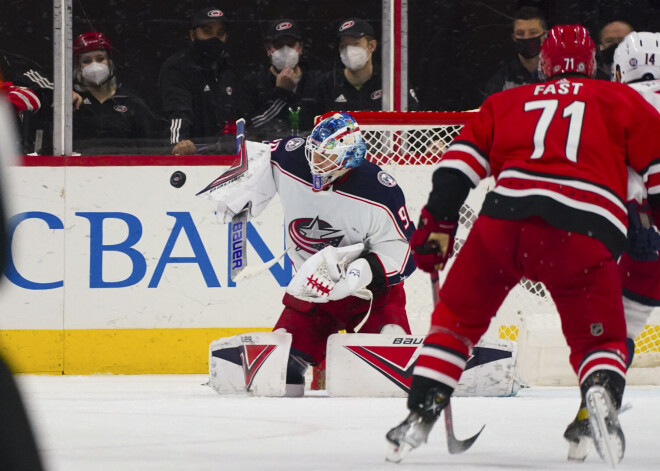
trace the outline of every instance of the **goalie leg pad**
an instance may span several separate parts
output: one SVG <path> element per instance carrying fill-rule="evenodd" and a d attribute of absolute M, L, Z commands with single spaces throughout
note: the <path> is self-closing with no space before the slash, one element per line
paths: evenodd
<path fill-rule="evenodd" d="M 279 397 L 285 395 L 286 389 L 285 383 L 290 349 L 292 338 L 290 333 L 258 332 L 217 339 L 211 343 L 209 350 L 209 370 L 210 378 L 209 385 L 220 394 L 230 394 Z"/>
<path fill-rule="evenodd" d="M 334 334 L 329 337 L 326 362 L 326 388 L 330 396 L 403 397 L 408 395 L 412 379 L 412 373 L 425 337 L 408 335 L 361 334 Z M 519 384 L 515 368 L 516 356 L 516 343 L 506 340 L 495 339 L 481 341 L 474 349 L 475 356 L 479 361 L 470 360 L 466 370 L 461 377 L 454 395 L 465 396 L 512 396 L 517 392 Z"/>

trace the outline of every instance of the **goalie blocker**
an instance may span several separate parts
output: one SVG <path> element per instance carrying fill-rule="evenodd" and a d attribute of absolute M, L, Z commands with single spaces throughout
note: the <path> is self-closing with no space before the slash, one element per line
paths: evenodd
<path fill-rule="evenodd" d="M 422 336 L 370 334 L 334 334 L 328 339 L 326 363 L 326 388 L 330 396 L 406 397 L 410 388 L 413 367 L 424 339 Z M 209 358 L 210 386 L 220 394 L 239 394 L 259 396 L 286 396 L 286 372 L 292 336 L 288 333 L 272 332 L 267 333 L 248 333 L 216 340 L 210 344 Z M 483 339 L 474 349 L 454 395 L 461 396 L 511 396 L 517 393 L 520 383 L 516 369 L 516 343 L 501 339 Z"/>

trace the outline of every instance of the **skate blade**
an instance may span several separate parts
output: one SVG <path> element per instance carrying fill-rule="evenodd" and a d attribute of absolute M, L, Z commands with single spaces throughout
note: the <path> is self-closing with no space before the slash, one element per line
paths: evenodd
<path fill-rule="evenodd" d="M 618 463 L 622 460 L 625 449 L 625 440 L 619 424 L 616 411 L 612 403 L 608 392 L 601 386 L 592 386 L 587 392 L 585 397 L 589 414 L 589 420 L 593 436 L 593 442 L 600 456 L 611 468 L 615 468 Z"/>
<path fill-rule="evenodd" d="M 583 437 L 577 442 L 569 442 L 569 446 L 568 461 L 584 461 L 588 454 L 591 447 L 592 441 L 591 437 Z"/>
<path fill-rule="evenodd" d="M 388 442 L 388 449 L 386 455 L 386 460 L 394 463 L 398 463 L 414 448 L 409 444 L 403 441 L 401 444 L 397 445 Z"/>

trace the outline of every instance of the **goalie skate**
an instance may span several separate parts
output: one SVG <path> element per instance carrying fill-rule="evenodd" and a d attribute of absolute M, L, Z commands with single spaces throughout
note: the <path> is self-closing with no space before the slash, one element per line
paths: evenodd
<path fill-rule="evenodd" d="M 625 439 L 618 419 L 617 412 L 613 404 L 610 394 L 605 387 L 599 385 L 595 385 L 589 388 L 585 396 L 587 408 L 589 413 L 589 423 L 594 444 L 601 458 L 613 468 L 622 460 L 625 449 Z"/>
<path fill-rule="evenodd" d="M 437 416 L 431 417 L 421 415 L 415 412 L 410 412 L 406 419 L 400 424 L 389 431 L 386 436 L 388 443 L 388 451 L 386 457 L 387 461 L 398 463 L 413 449 L 418 447 L 427 441 L 430 432 L 437 419 Z"/>

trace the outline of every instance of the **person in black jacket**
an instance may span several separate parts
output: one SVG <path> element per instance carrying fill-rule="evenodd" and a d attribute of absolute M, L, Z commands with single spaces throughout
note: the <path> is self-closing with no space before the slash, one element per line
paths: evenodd
<path fill-rule="evenodd" d="M 314 117 L 323 112 L 319 107 L 317 96 L 319 84 L 322 74 L 317 70 L 309 70 L 302 62 L 303 46 L 301 32 L 297 23 L 289 19 L 280 19 L 271 23 L 266 34 L 265 48 L 270 63 L 251 76 L 249 81 L 252 89 L 253 112 L 248 120 L 250 138 L 255 140 L 279 138 L 306 132 L 312 130 Z"/>
<path fill-rule="evenodd" d="M 540 82 L 538 74 L 539 53 L 542 43 L 547 36 L 547 22 L 538 8 L 528 6 L 520 9 L 514 16 L 512 38 L 516 52 L 515 57 L 501 67 L 490 79 L 482 92 L 483 97 L 486 98 L 494 93 L 526 84 Z"/>
<path fill-rule="evenodd" d="M 87 154 L 107 154 L 126 151 L 126 148 L 136 149 L 144 145 L 148 139 L 156 137 L 158 121 L 144 101 L 131 92 L 122 87 L 118 81 L 114 64 L 112 60 L 112 47 L 104 35 L 95 31 L 79 35 L 73 44 L 74 80 L 74 88 L 78 96 L 74 96 L 73 133 L 73 145 L 75 151 Z"/>
<path fill-rule="evenodd" d="M 165 61 L 160 71 L 160 88 L 163 112 L 170 125 L 170 143 L 173 147 L 171 153 L 188 155 L 202 152 L 202 147 L 218 143 L 219 138 L 225 135 L 235 133 L 235 120 L 243 116 L 250 107 L 242 83 L 229 64 L 229 57 L 225 45 L 228 35 L 225 13 L 217 8 L 206 8 L 194 14 L 189 36 L 192 42 L 189 48 L 176 53 Z M 235 148 L 235 137 L 232 141 Z"/>
<path fill-rule="evenodd" d="M 350 18 L 341 22 L 337 32 L 340 55 L 344 68 L 327 73 L 324 78 L 320 92 L 321 107 L 324 112 L 335 111 L 377 111 L 382 110 L 382 78 L 378 69 L 374 64 L 373 59 L 377 44 L 373 27 L 366 21 L 356 18 Z M 419 110 L 419 103 L 412 88 L 409 93 L 408 106 L 409 110 Z"/>

